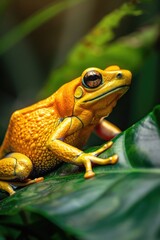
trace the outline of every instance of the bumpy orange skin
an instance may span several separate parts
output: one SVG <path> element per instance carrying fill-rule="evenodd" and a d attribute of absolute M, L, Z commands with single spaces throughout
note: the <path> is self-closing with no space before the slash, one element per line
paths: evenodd
<path fill-rule="evenodd" d="M 80 77 L 64 85 L 55 93 L 46 99 L 39 102 L 29 107 L 17 111 L 12 114 L 10 121 L 4 140 L 0 149 L 0 180 L 0 189 L 4 189 L 11 194 L 13 193 L 9 186 L 6 187 L 6 181 L 15 180 L 21 181 L 29 178 L 41 176 L 48 172 L 52 171 L 56 165 L 63 161 L 75 164 L 85 165 L 86 171 L 85 178 L 94 176 L 92 169 L 91 162 L 99 164 L 104 164 L 115 163 L 118 159 L 117 155 L 113 156 L 108 159 L 101 159 L 97 157 L 99 153 L 111 146 L 111 144 L 107 144 L 103 147 L 93 153 L 84 153 L 81 149 L 88 139 L 91 133 L 96 126 L 99 132 L 104 138 L 108 139 L 107 132 L 113 136 L 119 133 L 119 129 L 102 119 L 111 113 L 118 100 L 128 89 L 131 82 L 131 73 L 127 70 L 123 70 L 116 66 L 112 66 L 104 70 L 96 68 L 90 68 L 85 70 Z M 87 87 L 84 79 L 90 83 Z M 94 75 L 92 80 L 89 75 Z M 95 82 L 93 78 L 97 78 Z M 7 155 L 11 153 L 13 155 Z M 29 168 L 25 166 L 30 166 Z"/>

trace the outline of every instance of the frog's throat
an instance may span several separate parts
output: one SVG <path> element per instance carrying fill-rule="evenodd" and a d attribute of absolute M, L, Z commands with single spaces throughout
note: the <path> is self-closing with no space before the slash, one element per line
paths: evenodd
<path fill-rule="evenodd" d="M 117 87 L 110 90 L 101 94 L 101 95 L 95 97 L 87 100 L 82 101 L 86 103 L 87 102 L 96 101 L 105 97 L 111 94 L 120 91 L 118 90 L 123 90 L 123 92 L 121 96 L 129 89 L 129 86 L 127 85 L 124 85 Z"/>

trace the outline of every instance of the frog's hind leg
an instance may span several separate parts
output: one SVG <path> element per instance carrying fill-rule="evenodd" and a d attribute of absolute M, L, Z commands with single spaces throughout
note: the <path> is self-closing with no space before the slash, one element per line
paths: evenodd
<path fill-rule="evenodd" d="M 16 186 L 23 186 L 37 182 L 42 181 L 42 178 L 38 178 L 33 180 L 29 180 L 28 177 L 32 171 L 33 170 L 33 166 L 32 162 L 28 157 L 23 154 L 17 153 L 12 153 L 10 154 L 9 154 L 4 158 L 0 160 L 0 189 L 1 189 L 7 192 L 11 195 L 15 193 L 11 185 L 12 184 Z M 10 181 L 15 181 L 14 183 Z"/>

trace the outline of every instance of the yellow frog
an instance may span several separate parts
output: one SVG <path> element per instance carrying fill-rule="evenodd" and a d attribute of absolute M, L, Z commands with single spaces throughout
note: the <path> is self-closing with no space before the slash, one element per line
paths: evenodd
<path fill-rule="evenodd" d="M 111 140 L 98 150 L 91 153 L 85 153 L 81 150 L 94 128 L 97 128 L 101 135 L 107 137 L 107 135 L 115 135 L 120 131 L 102 118 L 109 115 L 116 104 L 118 99 L 127 91 L 131 82 L 131 71 L 121 69 L 117 66 L 111 66 L 103 70 L 96 68 L 89 68 L 84 71 L 81 76 L 72 81 L 65 84 L 51 96 L 29 107 L 17 111 L 12 114 L 10 121 L 4 140 L 0 149 L 0 189 L 6 191 L 11 195 L 15 192 L 10 184 L 14 182 L 15 186 L 22 186 L 37 182 L 42 181 L 45 174 L 53 170 L 62 161 L 78 165 L 84 165 L 86 171 L 84 177 L 89 178 L 95 175 L 92 169 L 92 163 L 103 165 L 117 163 L 118 157 L 116 154 L 106 159 L 99 158 L 97 156 L 112 145 Z"/>

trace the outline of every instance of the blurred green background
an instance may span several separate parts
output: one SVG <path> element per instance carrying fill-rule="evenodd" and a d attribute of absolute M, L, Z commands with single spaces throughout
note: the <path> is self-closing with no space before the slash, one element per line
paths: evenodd
<path fill-rule="evenodd" d="M 62 84 L 80 75 L 85 68 L 94 66 L 104 68 L 109 65 L 116 64 L 123 68 L 130 69 L 133 74 L 133 80 L 132 85 L 128 93 L 119 101 L 118 105 L 108 119 L 117 125 L 123 130 L 130 126 L 148 113 L 160 100 L 159 92 L 160 86 L 159 76 L 160 58 L 159 52 L 160 48 L 160 20 L 159 16 L 160 4 L 159 0 L 124 1 L 120 0 L 107 1 L 105 0 L 65 0 L 61 1 L 47 0 L 1 0 L 0 3 L 0 143 L 2 140 L 6 130 L 11 113 L 16 109 L 22 108 L 39 100 L 50 95 Z"/>

